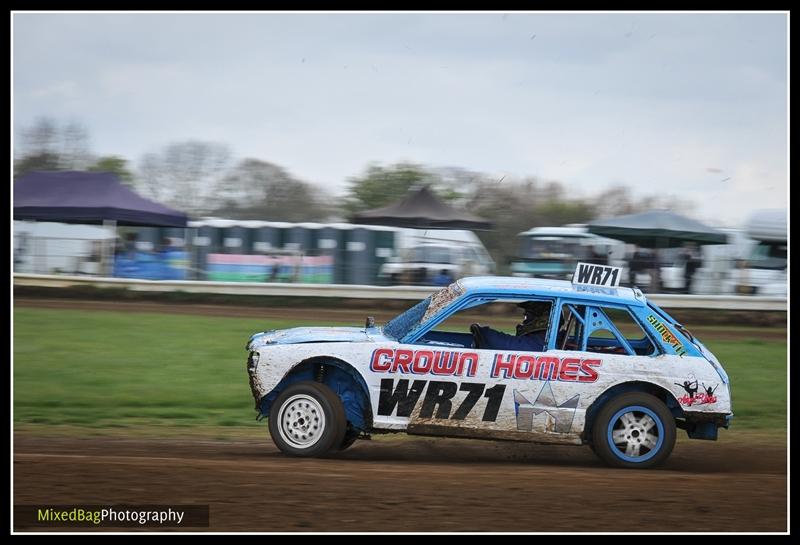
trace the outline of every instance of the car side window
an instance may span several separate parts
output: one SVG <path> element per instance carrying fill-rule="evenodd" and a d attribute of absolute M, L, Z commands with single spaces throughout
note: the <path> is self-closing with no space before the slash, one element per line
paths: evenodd
<path fill-rule="evenodd" d="M 656 348 L 627 310 L 611 307 L 589 307 L 587 311 L 588 328 L 585 351 L 628 355 L 652 355 Z"/>
<path fill-rule="evenodd" d="M 553 305 L 553 300 L 541 299 L 508 299 L 498 300 L 477 298 L 452 314 L 424 334 L 413 344 L 428 344 L 492 350 L 512 350 L 541 352 L 547 350 L 549 327 Z"/>
<path fill-rule="evenodd" d="M 630 312 L 629 310 L 619 308 L 607 307 L 601 308 L 605 314 L 616 327 L 617 331 L 621 334 L 633 350 L 636 355 L 644 355 L 648 356 L 657 355 L 658 352 L 654 344 L 641 326 Z"/>
<path fill-rule="evenodd" d="M 582 342 L 584 329 L 586 308 L 585 305 L 569 304 L 563 304 L 561 308 L 560 320 L 555 343 L 555 348 L 563 350 L 583 350 L 583 346 Z"/>
<path fill-rule="evenodd" d="M 573 350 L 624 355 L 652 356 L 658 353 L 656 346 L 628 310 L 614 307 L 587 306 L 567 303 L 562 305 L 561 322 L 557 339 L 556 349 Z"/>

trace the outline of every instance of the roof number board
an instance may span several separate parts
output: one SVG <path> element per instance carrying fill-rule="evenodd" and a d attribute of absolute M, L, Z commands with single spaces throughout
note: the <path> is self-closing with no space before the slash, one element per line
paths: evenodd
<path fill-rule="evenodd" d="M 578 263 L 572 278 L 572 283 L 576 285 L 585 285 L 609 287 L 619 287 L 622 269 L 618 267 L 584 263 Z"/>

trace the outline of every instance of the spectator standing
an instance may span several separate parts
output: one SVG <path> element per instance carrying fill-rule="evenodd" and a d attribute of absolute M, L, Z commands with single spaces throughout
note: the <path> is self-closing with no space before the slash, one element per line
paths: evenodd
<path fill-rule="evenodd" d="M 682 252 L 680 255 L 684 266 L 684 293 L 691 293 L 691 289 L 694 273 L 695 275 L 696 270 L 702 266 L 702 261 L 699 257 L 695 243 L 686 243 Z"/>
<path fill-rule="evenodd" d="M 449 272 L 445 269 L 442 269 L 433 279 L 433 284 L 437 286 L 446 286 L 450 285 L 453 281 L 453 279 Z"/>

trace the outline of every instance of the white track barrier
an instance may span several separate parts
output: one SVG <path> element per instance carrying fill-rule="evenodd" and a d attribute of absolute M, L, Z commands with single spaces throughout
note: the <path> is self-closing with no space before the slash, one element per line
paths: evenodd
<path fill-rule="evenodd" d="M 268 283 L 189 281 L 159 281 L 132 279 L 30 274 L 13 274 L 14 286 L 24 286 L 60 288 L 92 286 L 98 288 L 113 288 L 144 292 L 177 292 L 211 294 L 299 297 L 320 297 L 358 299 L 420 300 L 434 292 L 439 288 L 426 286 L 382 286 L 360 285 Z M 760 311 L 787 311 L 787 299 L 778 297 L 724 295 L 695 295 L 645 294 L 648 299 L 665 308 L 708 309 Z"/>

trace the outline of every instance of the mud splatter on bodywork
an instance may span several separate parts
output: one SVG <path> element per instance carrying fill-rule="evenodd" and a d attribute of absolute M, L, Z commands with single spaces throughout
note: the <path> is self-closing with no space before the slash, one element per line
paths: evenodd
<path fill-rule="evenodd" d="M 458 281 L 456 281 L 433 295 L 426 311 L 421 321 L 423 323 L 433 316 L 437 314 L 439 311 L 464 293 L 464 289 Z"/>

